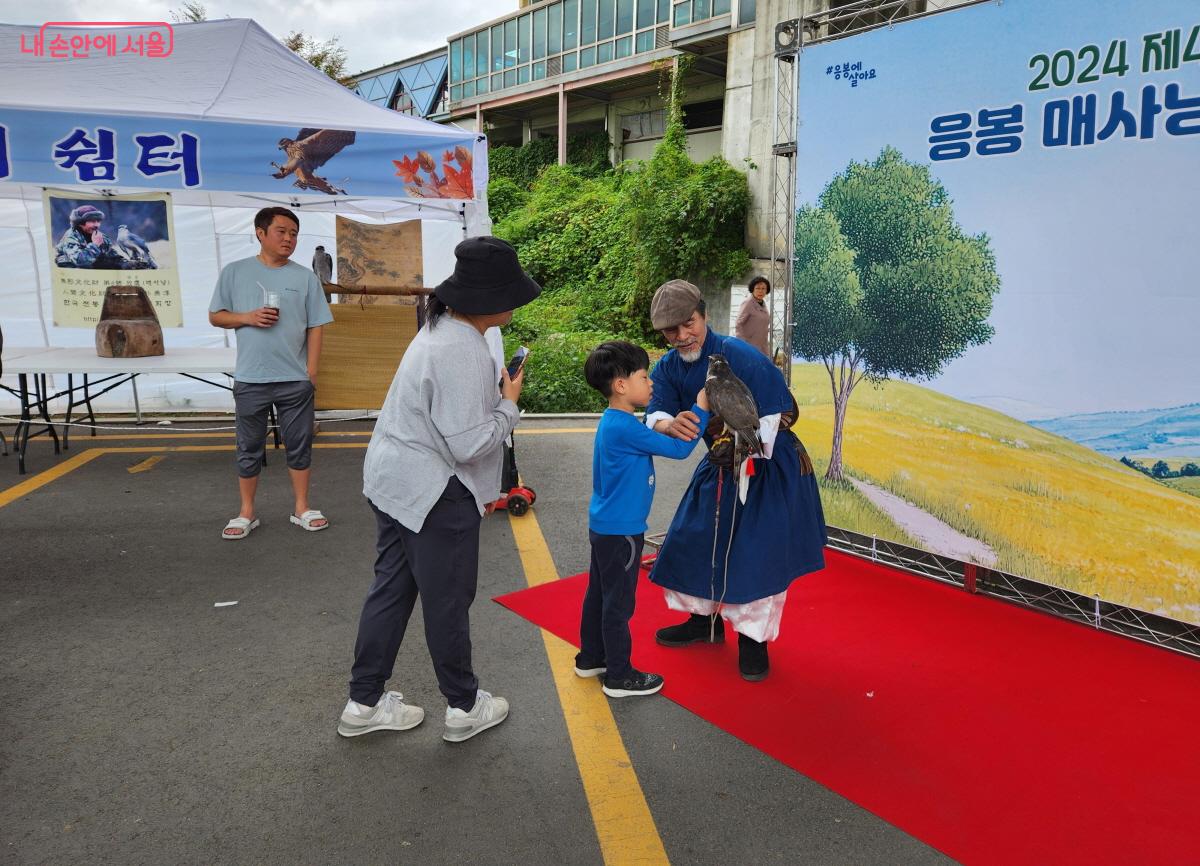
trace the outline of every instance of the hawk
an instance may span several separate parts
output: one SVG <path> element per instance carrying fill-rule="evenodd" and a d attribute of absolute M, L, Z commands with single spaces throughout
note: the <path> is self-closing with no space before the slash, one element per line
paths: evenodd
<path fill-rule="evenodd" d="M 323 245 L 318 245 L 314 254 L 312 262 L 312 269 L 322 284 L 331 283 L 333 274 L 332 268 L 333 264 L 332 256 L 326 252 Z"/>
<path fill-rule="evenodd" d="M 722 420 L 726 431 L 733 435 L 733 466 L 739 481 L 739 497 L 744 504 L 749 475 L 753 474 L 745 465 L 753 455 L 764 455 L 763 445 L 759 437 L 759 414 L 753 395 L 744 382 L 734 374 L 725 357 L 720 354 L 709 355 L 709 361 L 705 389 L 712 412 Z"/>
<path fill-rule="evenodd" d="M 288 157 L 286 164 L 270 163 L 277 170 L 272 176 L 279 179 L 295 173 L 294 185 L 304 190 L 313 189 L 332 195 L 345 194 L 345 190 L 333 186 L 324 178 L 314 172 L 343 149 L 355 142 L 356 132 L 328 129 L 304 128 L 299 131 L 297 139 L 281 138 L 277 145 Z"/>
<path fill-rule="evenodd" d="M 120 224 L 118 230 L 115 247 L 118 253 L 135 267 L 141 268 L 156 269 L 157 265 L 151 253 L 147 243 L 142 237 L 130 231 L 126 225 Z"/>

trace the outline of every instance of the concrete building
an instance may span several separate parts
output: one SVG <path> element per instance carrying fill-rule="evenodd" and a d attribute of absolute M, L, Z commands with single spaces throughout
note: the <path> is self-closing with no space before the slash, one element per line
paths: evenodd
<path fill-rule="evenodd" d="M 413 67 L 444 56 L 444 93 L 421 116 L 485 131 L 491 144 L 523 144 L 535 138 L 556 138 L 560 163 L 565 161 L 568 135 L 605 129 L 612 161 L 648 159 L 663 134 L 664 111 L 658 88 L 663 67 L 685 52 L 694 58 L 685 81 L 684 119 L 690 156 L 698 162 L 718 153 L 748 176 L 751 195 L 746 241 L 756 272 L 768 274 L 776 285 L 787 281 L 793 179 L 796 91 L 793 64 L 786 61 L 790 39 L 808 42 L 845 35 L 978 0 L 548 0 L 520 5 L 509 14 L 448 36 L 447 48 L 357 76 L 362 95 L 399 109 L 416 80 Z M 729 316 L 729 286 L 706 290 L 716 322 Z"/>

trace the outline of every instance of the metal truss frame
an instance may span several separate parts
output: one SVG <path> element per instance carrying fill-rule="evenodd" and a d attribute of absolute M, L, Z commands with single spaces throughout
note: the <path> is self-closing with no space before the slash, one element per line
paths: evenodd
<path fill-rule="evenodd" d="M 792 44 L 776 48 L 772 100 L 774 124 L 773 128 L 770 237 L 770 251 L 772 291 L 769 296 L 771 323 L 770 344 L 773 355 L 781 349 L 789 362 L 784 364 L 783 371 L 787 384 L 791 384 L 793 268 L 794 243 L 793 232 L 795 209 L 795 171 L 797 124 L 798 69 L 796 62 L 802 38 L 797 37 Z M 799 19 L 793 19 L 777 25 L 797 27 Z M 806 0 L 801 1 L 801 15 Z"/>
<path fill-rule="evenodd" d="M 970 593 L 991 597 L 1194 657 L 1200 658 L 1200 627 L 1043 583 L 1026 578 L 933 554 L 918 549 L 844 529 L 828 527 L 829 548 L 958 587 Z"/>
<path fill-rule="evenodd" d="M 802 15 L 804 44 L 811 45 L 847 37 L 883 27 L 890 27 L 902 20 L 906 21 L 983 3 L 1002 3 L 1002 0 L 852 0 L 836 7 L 807 15 Z"/>

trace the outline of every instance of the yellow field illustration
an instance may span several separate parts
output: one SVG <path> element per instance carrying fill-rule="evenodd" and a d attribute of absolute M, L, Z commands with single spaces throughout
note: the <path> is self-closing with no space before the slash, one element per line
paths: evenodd
<path fill-rule="evenodd" d="M 958 400 L 907 382 L 889 381 L 879 386 L 864 381 L 847 408 L 843 459 L 845 476 L 879 489 L 994 550 L 996 568 L 1085 594 L 1193 623 L 1200 623 L 1200 498 L 1153 479 L 1110 458 L 992 410 Z M 796 364 L 792 384 L 801 411 L 795 429 L 817 462 L 829 459 L 834 416 L 828 373 L 821 364 Z M 822 489 L 829 524 L 910 544 L 887 516 L 851 487 L 825 484 Z M 1190 484 L 1194 479 L 1172 479 Z"/>

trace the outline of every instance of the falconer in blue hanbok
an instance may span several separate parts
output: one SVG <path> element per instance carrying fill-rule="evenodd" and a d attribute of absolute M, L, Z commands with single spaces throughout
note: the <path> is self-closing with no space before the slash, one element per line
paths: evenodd
<path fill-rule="evenodd" d="M 740 674 L 751 682 L 765 678 L 769 668 L 767 643 L 778 637 L 786 592 L 793 579 L 824 567 L 825 523 L 812 464 L 800 440 L 790 430 L 798 410 L 781 372 L 758 350 L 738 338 L 719 335 L 708 327 L 703 298 L 695 285 L 675 279 L 658 288 L 651 303 L 651 322 L 672 347 L 652 370 L 653 397 L 645 412 L 648 427 L 688 441 L 702 434 L 710 451 L 697 467 L 679 505 L 649 577 L 663 588 L 668 608 L 689 614 L 687 621 L 657 631 L 657 643 L 672 647 L 724 640 L 725 620 L 738 635 Z M 703 431 L 689 407 L 710 376 L 720 376 L 725 385 L 731 375 L 745 385 L 756 407 L 757 431 L 738 433 L 716 414 Z"/>

